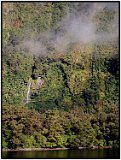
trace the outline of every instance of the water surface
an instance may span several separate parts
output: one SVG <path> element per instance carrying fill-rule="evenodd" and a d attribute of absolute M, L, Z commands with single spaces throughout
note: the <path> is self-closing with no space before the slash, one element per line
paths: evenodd
<path fill-rule="evenodd" d="M 120 152 L 119 149 L 85 149 L 81 150 L 52 150 L 36 151 L 3 151 L 2 154 L 2 158 L 10 159 L 17 158 L 47 158 L 47 159 L 52 158 L 82 158 L 82 159 L 85 158 L 102 158 L 106 159 L 113 158 L 113 159 L 120 158 L 119 156 Z"/>

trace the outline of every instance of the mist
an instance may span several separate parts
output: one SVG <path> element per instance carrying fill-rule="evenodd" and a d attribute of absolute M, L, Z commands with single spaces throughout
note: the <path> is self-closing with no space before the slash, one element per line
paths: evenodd
<path fill-rule="evenodd" d="M 87 3 L 75 2 L 74 9 L 72 13 L 68 12 L 66 16 L 58 23 L 59 28 L 57 31 L 53 30 L 47 30 L 49 31 L 39 33 L 35 33 L 34 36 L 26 35 L 23 40 L 22 40 L 20 45 L 20 49 L 27 53 L 38 56 L 45 56 L 51 53 L 51 52 L 60 53 L 66 53 L 69 47 L 72 43 L 77 43 L 81 45 L 86 44 L 86 45 L 91 44 L 97 44 L 105 43 L 114 42 L 118 40 L 118 11 L 118 3 L 102 3 L 104 2 L 99 3 L 95 3 L 91 2 Z M 108 30 L 102 31 L 97 31 L 98 25 L 98 23 L 95 18 L 100 13 L 104 11 L 105 10 L 107 10 L 107 12 L 111 12 L 110 11 L 114 13 L 114 17 L 109 21 L 111 22 L 107 22 L 107 28 L 110 27 L 111 29 L 109 32 Z M 83 4 L 83 7 L 80 11 L 80 4 Z"/>

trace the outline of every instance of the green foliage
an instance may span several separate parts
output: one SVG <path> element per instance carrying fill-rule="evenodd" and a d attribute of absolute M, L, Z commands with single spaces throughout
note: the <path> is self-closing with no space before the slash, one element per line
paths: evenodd
<path fill-rule="evenodd" d="M 68 8 L 68 3 L 61 2 L 59 3 L 55 2 L 53 3 L 52 1 L 52 27 L 57 28 L 58 26 L 57 22 L 61 21 L 64 16 L 67 15 L 69 7 Z"/>
<path fill-rule="evenodd" d="M 35 141 L 36 139 L 36 143 L 35 147 L 40 148 L 44 148 L 46 145 L 46 137 L 41 134 L 42 133 L 36 132 L 34 134 Z"/>
<path fill-rule="evenodd" d="M 28 109 L 25 107 L 12 106 L 8 107 L 4 106 L 3 109 L 4 116 L 3 117 L 3 123 L 2 134 L 3 140 L 2 144 L 3 148 L 43 148 L 47 147 L 50 148 L 59 147 L 63 148 L 65 147 L 76 148 L 81 146 L 85 147 L 91 147 L 97 145 L 101 146 L 108 145 L 118 146 L 118 140 L 119 136 L 118 131 L 118 118 L 115 117 L 118 115 L 118 111 L 113 107 L 111 108 L 112 112 L 109 114 L 104 112 L 101 107 L 98 106 L 94 114 L 88 114 L 82 111 L 83 109 L 76 107 L 68 112 L 56 109 L 47 111 L 39 114 L 36 110 Z"/>
<path fill-rule="evenodd" d="M 31 148 L 35 147 L 36 143 L 35 138 L 34 140 L 34 136 L 23 135 L 19 138 L 21 138 L 22 148 Z"/>
<path fill-rule="evenodd" d="M 98 29 L 96 30 L 99 32 L 103 32 L 101 31 L 105 32 L 103 31 L 108 32 L 110 32 L 108 31 L 113 30 L 113 26 L 111 25 L 110 24 L 114 18 L 115 13 L 116 15 L 115 11 L 108 10 L 106 7 L 103 9 L 103 13 L 102 11 L 97 14 L 96 16 Z M 108 24 L 107 22 L 108 20 Z"/>
<path fill-rule="evenodd" d="M 4 149 L 8 148 L 8 141 L 7 143 L 5 137 L 3 137 L 2 142 L 2 148 L 6 148 Z"/>

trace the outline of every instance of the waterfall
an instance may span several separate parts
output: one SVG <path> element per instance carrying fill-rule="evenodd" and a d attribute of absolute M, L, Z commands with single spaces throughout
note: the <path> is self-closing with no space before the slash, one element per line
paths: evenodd
<path fill-rule="evenodd" d="M 31 89 L 32 79 L 29 84 L 28 90 L 27 93 L 26 103 L 28 103 L 30 99 L 31 91 Z"/>
<path fill-rule="evenodd" d="M 27 96 L 25 100 L 23 100 L 24 104 L 26 104 L 30 102 L 31 90 L 32 88 L 30 87 L 33 87 L 32 80 L 31 78 L 30 80 L 27 92 Z M 39 88 L 40 89 L 44 81 L 44 80 L 40 78 L 42 77 L 38 77 L 37 81 L 36 82 L 36 86 L 35 87 L 36 91 L 35 94 Z M 34 84 L 35 84 L 35 83 L 34 82 Z"/>
<path fill-rule="evenodd" d="M 44 80 L 40 78 L 42 77 L 38 77 L 37 84 L 36 85 L 36 89 L 40 89 L 44 81 L 42 81 Z"/>

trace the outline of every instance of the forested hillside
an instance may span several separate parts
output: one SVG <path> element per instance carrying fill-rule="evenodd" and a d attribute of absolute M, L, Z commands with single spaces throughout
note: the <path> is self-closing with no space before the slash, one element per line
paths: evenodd
<path fill-rule="evenodd" d="M 3 2 L 2 5 L 2 88 L 2 148 L 49 148 L 66 147 L 71 148 L 99 146 L 108 146 L 119 147 L 119 57 L 118 34 L 118 2 L 108 3 L 61 2 Z M 43 80 L 41 87 L 37 88 L 38 76 Z M 30 94 L 29 101 L 26 101 L 29 85 L 30 87 Z"/>

